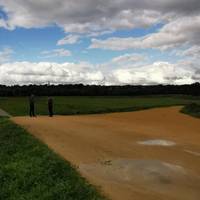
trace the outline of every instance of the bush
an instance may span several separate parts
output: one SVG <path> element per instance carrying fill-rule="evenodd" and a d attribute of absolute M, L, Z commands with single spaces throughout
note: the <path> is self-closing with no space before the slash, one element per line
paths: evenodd
<path fill-rule="evenodd" d="M 187 105 L 180 111 L 186 114 L 188 114 L 195 117 L 199 117 L 200 119 L 200 104 L 194 103 L 192 103 Z"/>

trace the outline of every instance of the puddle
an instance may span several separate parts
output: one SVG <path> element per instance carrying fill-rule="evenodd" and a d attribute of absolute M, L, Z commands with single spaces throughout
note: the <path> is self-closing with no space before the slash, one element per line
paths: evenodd
<path fill-rule="evenodd" d="M 189 150 L 185 149 L 187 150 L 183 150 L 188 153 L 196 156 L 200 156 L 200 153 Z"/>
<path fill-rule="evenodd" d="M 120 159 L 122 160 L 109 160 L 109 164 L 107 164 L 108 162 L 107 161 L 99 163 L 93 164 L 84 164 L 80 165 L 81 172 L 82 171 L 91 173 L 95 173 L 106 178 L 107 179 L 125 182 L 129 181 L 132 182 L 138 181 L 144 179 L 148 182 L 165 184 L 170 182 L 173 181 L 174 177 L 185 175 L 186 173 L 185 169 L 181 166 L 175 165 L 157 160 L 126 160 Z"/>
<path fill-rule="evenodd" d="M 164 165 L 175 172 L 179 172 L 178 173 L 182 172 L 182 174 L 186 174 L 186 172 L 184 168 L 182 166 L 178 165 L 174 165 L 169 163 L 163 162 L 162 164 Z"/>
<path fill-rule="evenodd" d="M 84 176 L 90 177 L 101 183 L 112 184 L 112 183 L 129 187 L 142 192 L 145 191 L 149 191 L 180 199 L 193 199 L 193 195 L 195 196 L 199 194 L 200 186 L 200 179 L 191 171 L 187 170 L 181 166 L 166 162 L 163 162 L 159 160 L 128 160 L 120 159 L 118 160 L 113 160 L 105 161 L 100 163 L 86 164 L 80 164 L 79 168 L 81 172 Z"/>
<path fill-rule="evenodd" d="M 140 141 L 136 142 L 141 145 L 158 146 L 172 146 L 176 145 L 176 143 L 172 141 L 157 139 L 153 139 L 155 140 L 150 140 Z"/>

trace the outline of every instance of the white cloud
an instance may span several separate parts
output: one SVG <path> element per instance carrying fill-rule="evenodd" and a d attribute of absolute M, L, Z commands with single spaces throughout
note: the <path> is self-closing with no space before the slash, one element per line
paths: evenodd
<path fill-rule="evenodd" d="M 195 45 L 187 49 L 180 53 L 180 55 L 185 56 L 187 56 L 191 58 L 199 59 L 200 57 L 200 46 Z"/>
<path fill-rule="evenodd" d="M 61 49 L 56 49 L 49 51 L 45 51 L 41 52 L 42 56 L 43 54 L 45 58 L 56 57 L 62 57 L 71 56 L 71 52 L 69 50 Z"/>
<path fill-rule="evenodd" d="M 166 62 L 155 62 L 155 63 L 145 66 L 138 68 L 117 69 L 112 71 L 112 75 L 113 81 L 114 79 L 116 83 L 125 84 L 140 84 L 144 85 L 153 84 L 190 84 L 196 82 L 200 77 L 200 73 L 197 73 L 197 70 L 191 66 L 185 67 L 184 67 L 179 64 L 173 64 Z"/>
<path fill-rule="evenodd" d="M 163 50 L 174 49 L 183 45 L 189 47 L 181 55 L 186 57 L 185 61 L 177 63 L 171 63 L 159 61 L 151 64 L 146 64 L 143 56 L 131 54 L 127 54 L 114 58 L 107 63 L 98 66 L 82 63 L 77 64 L 73 63 L 33 63 L 27 62 L 3 63 L 8 62 L 12 53 L 12 49 L 4 49 L 0 54 L 0 81 L 4 83 L 18 83 L 22 84 L 31 83 L 41 83 L 52 80 L 55 83 L 65 82 L 76 83 L 82 82 L 88 84 L 96 83 L 113 84 L 142 84 L 161 83 L 165 84 L 170 83 L 178 84 L 199 81 L 199 60 L 200 37 L 200 0 L 194 0 L 116 0 L 66 0 L 68 1 L 60 0 L 0 0 L 0 6 L 7 16 L 4 18 L 0 19 L 0 27 L 6 28 L 11 30 L 17 27 L 30 28 L 35 28 L 55 25 L 61 27 L 68 35 L 64 38 L 58 41 L 57 45 L 74 44 L 78 42 L 82 36 L 92 37 L 96 37 L 102 34 L 110 33 L 117 30 L 121 30 L 150 27 L 161 22 L 164 26 L 156 32 L 140 37 L 130 37 L 126 38 L 112 37 L 105 39 L 97 39 L 93 38 L 90 48 L 97 48 L 115 50 L 138 49 L 146 49 L 150 48 Z M 70 56 L 71 52 L 64 49 L 55 49 L 48 51 L 42 52 L 43 57 L 57 57 Z M 191 58 L 196 58 L 195 63 Z"/>
<path fill-rule="evenodd" d="M 8 30 L 8 26 L 5 20 L 0 18 L 0 29 L 2 27 L 3 28 L 7 28 Z"/>
<path fill-rule="evenodd" d="M 115 57 L 114 56 L 111 60 L 98 65 L 99 69 L 101 70 L 103 74 L 106 74 L 107 80 L 108 82 L 109 76 L 112 80 L 111 73 L 114 70 L 121 69 L 134 68 L 138 68 L 147 64 L 148 60 L 148 58 L 144 55 L 133 53 L 126 53 L 128 54 L 123 54 L 119 56 Z M 109 82 L 111 81 L 110 79 Z"/>
<path fill-rule="evenodd" d="M 114 1 L 110 0 L 105 1 L 99 0 L 70 0 L 66 1 L 62 0 L 36 0 L 32 1 L 22 0 L 14 0 L 10 1 L 6 0 L 0 0 L 0 6 L 8 17 L 0 19 L 0 27 L 11 29 L 18 27 L 31 28 L 43 27 L 47 26 L 56 25 L 62 28 L 67 33 L 73 33 L 58 41 L 57 45 L 74 44 L 85 34 L 85 36 L 94 37 L 107 33 L 110 33 L 117 30 L 131 29 L 139 27 L 145 28 L 161 22 L 164 25 L 158 32 L 135 38 L 134 37 L 124 38 L 113 37 L 103 40 L 93 39 L 90 48 L 98 48 L 116 50 L 120 50 L 142 48 L 154 48 L 164 50 L 181 46 L 182 44 L 195 45 L 199 46 L 200 42 L 200 0 L 150 0 L 118 0 Z"/>
<path fill-rule="evenodd" d="M 152 48 L 157 48 L 163 50 L 180 46 L 187 43 L 192 45 L 195 44 L 200 45 L 200 41 L 199 37 L 200 33 L 200 15 L 196 16 L 179 18 L 163 26 L 159 32 L 153 33 L 143 37 L 138 37 L 136 38 L 132 37 L 126 38 L 122 38 L 112 37 L 104 40 L 92 39 L 92 43 L 90 47 L 91 48 L 98 48 L 114 50 L 119 50 L 134 49 L 141 48 L 139 49 Z"/>
<path fill-rule="evenodd" d="M 42 27 L 54 24 L 56 24 L 61 27 L 67 32 L 76 32 L 80 33 L 101 31 L 102 29 L 123 28 L 128 28 L 138 26 L 136 25 L 143 26 L 150 25 L 156 21 L 157 21 L 157 15 L 151 14 L 158 11 L 153 11 L 149 10 L 145 11 L 150 6 L 144 2 L 143 6 L 137 5 L 137 1 L 130 2 L 130 0 L 118 1 L 118 0 L 114 2 L 110 0 L 106 1 L 96 0 L 84 0 L 86 1 L 78 0 L 75 1 L 71 0 L 66 1 L 60 0 L 52 0 L 44 1 L 36 0 L 32 1 L 22 0 L 14 0 L 10 1 L 4 0 L 0 0 L 0 4 L 8 16 L 8 20 L 4 20 L 6 23 L 8 28 L 14 28 L 18 26 L 27 28 L 36 27 Z"/>
<path fill-rule="evenodd" d="M 6 0 L 0 0 L 0 6 L 2 6 L 4 11 L 7 15 L 9 19 L 4 19 L 4 26 L 8 28 L 22 27 L 29 28 L 34 28 L 47 26 L 55 24 L 61 27 L 67 32 L 76 32 L 80 33 L 97 32 L 104 30 L 117 29 L 126 29 L 138 27 L 146 27 L 164 20 L 168 20 L 177 16 L 179 17 L 184 16 L 191 16 L 199 13 L 200 7 L 200 0 L 150 0 L 152 1 L 146 0 L 105 0 L 107 1 L 99 0 L 70 0 L 66 1 L 62 0 L 36 0 L 32 1 L 22 0 L 14 0 L 10 1 Z"/>
<path fill-rule="evenodd" d="M 194 63 L 187 61 L 183 61 L 178 63 L 158 62 L 146 65 L 135 67 L 137 66 L 131 67 L 131 65 L 127 65 L 127 67 L 114 69 L 112 68 L 108 68 L 107 71 L 101 70 L 101 66 L 96 66 L 89 63 L 79 62 L 81 63 L 65 63 L 61 64 L 57 63 L 42 62 L 38 63 L 24 62 L 6 63 L 0 65 L 0 84 L 21 84 L 44 84 L 50 82 L 55 84 L 64 83 L 64 84 L 69 83 L 76 84 L 74 83 L 93 84 L 102 84 L 107 85 L 111 84 L 116 85 L 133 84 L 137 85 L 139 84 L 143 85 L 154 84 L 188 84 L 196 82 L 200 80 L 200 70 Z"/>
<path fill-rule="evenodd" d="M 145 60 L 146 59 L 145 56 L 138 54 L 125 54 L 117 57 L 115 57 L 112 59 L 112 63 L 119 64 L 137 63 L 138 65 L 138 62 L 141 62 Z"/>
<path fill-rule="evenodd" d="M 0 64 L 5 62 L 9 61 L 12 54 L 13 54 L 13 50 L 10 48 L 5 48 L 1 51 L 0 52 Z"/>
<path fill-rule="evenodd" d="M 80 37 L 79 35 L 75 35 L 69 34 L 71 35 L 68 35 L 62 39 L 57 42 L 57 45 L 60 45 L 73 44 L 77 43 L 79 41 Z"/>
<path fill-rule="evenodd" d="M 44 84 L 48 82 L 56 84 L 61 83 L 73 83 L 96 84 L 101 84 L 102 80 L 104 79 L 103 74 L 99 71 L 94 69 L 93 66 L 87 63 L 77 63 L 79 64 L 71 63 L 65 63 L 61 64 L 57 63 L 42 62 L 38 63 L 24 62 L 17 62 L 13 63 L 7 63 L 0 65 L 0 84 L 4 84 L 8 85 L 17 84 L 23 85 L 24 84 Z"/>

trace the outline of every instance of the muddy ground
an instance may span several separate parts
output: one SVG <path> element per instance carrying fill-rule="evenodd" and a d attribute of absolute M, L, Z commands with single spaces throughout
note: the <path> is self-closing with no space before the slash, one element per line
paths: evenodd
<path fill-rule="evenodd" d="M 170 107 L 168 108 L 159 108 L 134 112 L 92 115 L 72 116 L 56 116 L 52 118 L 44 116 L 35 118 L 23 117 L 18 117 L 12 118 L 15 122 L 21 125 L 55 151 L 73 164 L 77 166 L 82 175 L 86 177 L 91 183 L 101 187 L 103 192 L 112 199 L 117 200 L 158 200 L 199 200 L 200 196 L 200 120 L 183 114 L 179 112 L 180 107 Z"/>

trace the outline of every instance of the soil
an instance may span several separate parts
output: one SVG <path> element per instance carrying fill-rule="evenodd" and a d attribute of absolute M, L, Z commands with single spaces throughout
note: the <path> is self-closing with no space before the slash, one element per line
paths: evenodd
<path fill-rule="evenodd" d="M 5 111 L 1 109 L 0 110 L 0 117 L 10 117 L 10 114 L 9 114 Z"/>
<path fill-rule="evenodd" d="M 56 116 L 52 118 L 45 116 L 40 116 L 35 118 L 23 117 L 15 117 L 11 120 L 24 127 L 32 134 L 44 142 L 52 149 L 77 167 L 81 174 L 85 177 L 93 184 L 101 187 L 102 191 L 111 199 L 118 200 L 158 200 L 199 200 L 200 194 L 200 120 L 183 114 L 179 112 L 182 107 L 169 107 L 167 108 L 158 108 L 134 112 L 130 112 L 93 115 L 60 116 Z"/>

